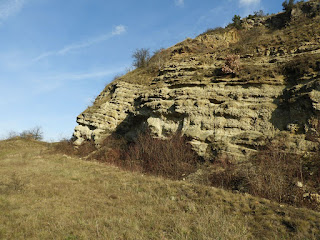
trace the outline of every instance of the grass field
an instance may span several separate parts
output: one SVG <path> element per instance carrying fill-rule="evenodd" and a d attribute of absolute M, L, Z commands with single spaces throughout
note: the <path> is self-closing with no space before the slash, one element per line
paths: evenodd
<path fill-rule="evenodd" d="M 13 139 L 0 142 L 0 239 L 140 239 L 320 239 L 320 214 L 307 209 L 299 209 L 284 205 L 273 203 L 267 200 L 255 198 L 249 195 L 237 194 L 214 188 L 178 181 L 173 181 L 121 170 L 116 167 L 95 162 L 90 162 L 54 153 L 51 144 L 31 140 Z"/>

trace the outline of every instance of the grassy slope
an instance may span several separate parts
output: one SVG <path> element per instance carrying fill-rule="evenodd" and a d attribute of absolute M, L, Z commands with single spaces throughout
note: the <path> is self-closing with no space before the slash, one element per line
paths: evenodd
<path fill-rule="evenodd" d="M 23 140 L 10 140 L 0 142 L 0 239 L 251 239 L 281 239 L 285 238 L 302 239 L 320 239 L 320 214 L 304 209 L 297 209 L 287 206 L 281 206 L 263 199 L 259 199 L 246 195 L 235 194 L 218 189 L 197 185 L 193 185 L 183 182 L 173 181 L 122 171 L 115 167 L 93 162 L 89 162 L 57 154 L 51 153 L 49 144 Z"/>

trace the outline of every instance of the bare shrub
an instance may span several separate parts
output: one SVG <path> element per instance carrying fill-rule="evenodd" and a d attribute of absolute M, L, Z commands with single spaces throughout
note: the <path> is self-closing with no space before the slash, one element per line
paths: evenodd
<path fill-rule="evenodd" d="M 101 144 L 101 146 L 91 157 L 101 162 L 109 163 L 131 171 L 138 171 L 150 174 L 162 176 L 174 179 L 180 179 L 196 170 L 197 165 L 199 158 L 196 153 L 192 150 L 191 145 L 187 143 L 187 139 L 185 137 L 181 137 L 178 133 L 166 139 L 153 138 L 149 132 L 139 134 L 135 142 L 130 143 L 121 136 L 115 134 L 108 136 Z"/>
<path fill-rule="evenodd" d="M 116 165 L 120 167 L 124 167 L 123 161 L 124 157 L 124 155 L 128 147 L 127 142 L 123 137 L 115 134 L 112 134 L 104 139 L 99 150 L 94 154 L 94 158 L 101 162 L 108 163 Z"/>
<path fill-rule="evenodd" d="M 96 145 L 95 147 L 95 142 L 92 140 L 88 140 L 84 142 L 76 149 L 76 154 L 80 157 L 87 157 L 93 153 L 93 152 L 97 150 Z"/>
<path fill-rule="evenodd" d="M 134 58 L 133 66 L 137 68 L 144 67 L 146 67 L 147 66 L 150 59 L 150 54 L 149 49 L 143 48 L 135 50 L 136 51 L 132 54 L 133 60 Z"/>
<path fill-rule="evenodd" d="M 278 141 L 270 142 L 252 158 L 253 170 L 248 174 L 249 180 L 249 192 L 254 195 L 278 201 L 279 202 L 284 202 L 293 204 L 301 202 L 302 197 L 302 192 L 300 193 L 296 185 L 297 181 L 304 182 L 304 178 L 302 170 L 302 161 L 301 156 L 288 152 L 284 145 Z"/>
<path fill-rule="evenodd" d="M 30 139 L 37 140 L 39 141 L 43 139 L 43 132 L 41 128 L 42 127 L 37 126 L 29 130 L 25 130 L 20 133 L 14 131 L 10 131 L 7 136 L 6 139 L 12 139 L 17 138 Z"/>
<path fill-rule="evenodd" d="M 65 154 L 72 155 L 76 154 L 76 151 L 74 147 L 73 141 L 72 137 L 71 139 L 65 139 L 67 138 L 63 139 L 57 143 L 54 144 L 54 150 L 57 152 Z"/>
<path fill-rule="evenodd" d="M 241 170 L 234 162 L 233 164 L 231 157 L 226 154 L 222 154 L 217 157 L 214 163 L 214 167 L 216 170 L 210 175 L 209 179 L 212 184 L 213 185 L 221 188 L 246 192 L 249 190 L 247 188 L 248 182 L 247 174 L 245 172 L 241 172 L 242 168 Z"/>
<path fill-rule="evenodd" d="M 302 54 L 304 55 L 298 55 L 294 57 L 291 61 L 287 62 L 282 66 L 282 70 L 283 74 L 287 76 L 288 80 L 293 79 L 292 81 L 303 76 L 304 75 L 314 71 L 315 72 L 316 72 L 320 71 L 320 54 L 316 54 L 310 55 Z"/>
<path fill-rule="evenodd" d="M 54 144 L 53 148 L 54 152 L 60 153 L 68 155 L 82 157 L 88 159 L 93 159 L 92 155 L 97 149 L 95 144 L 93 140 L 89 140 L 85 141 L 79 146 L 75 146 L 74 144 L 74 140 L 75 139 L 72 138 L 68 139 L 63 139 L 57 143 Z"/>
<path fill-rule="evenodd" d="M 313 142 L 317 142 L 320 143 L 320 117 L 316 118 L 317 117 L 312 117 L 309 121 L 309 128 L 307 132 L 306 133 L 306 139 Z"/>
<path fill-rule="evenodd" d="M 256 154 L 252 156 L 249 163 L 243 164 L 235 164 L 228 160 L 226 161 L 218 158 L 215 162 L 217 171 L 211 174 L 210 179 L 212 185 L 232 190 L 236 190 L 249 193 L 253 195 L 273 200 L 282 203 L 286 203 L 299 206 L 308 206 L 311 204 L 303 199 L 303 190 L 297 186 L 297 182 L 305 183 L 308 174 L 304 172 L 304 166 L 300 155 L 288 152 L 284 145 L 280 143 L 285 141 L 280 139 L 280 141 L 269 141 L 264 148 L 260 149 Z"/>
<path fill-rule="evenodd" d="M 232 55 L 228 55 L 225 59 L 225 64 L 222 68 L 222 72 L 226 74 L 237 74 L 240 69 L 240 56 L 238 55 L 230 54 Z"/>
<path fill-rule="evenodd" d="M 10 131 L 7 135 L 5 139 L 9 140 L 10 139 L 18 138 L 20 134 L 14 131 Z"/>
<path fill-rule="evenodd" d="M 20 137 L 23 138 L 38 140 L 42 140 L 43 138 L 43 132 L 41 128 L 42 127 L 37 126 L 29 130 L 26 130 L 20 133 Z"/>
<path fill-rule="evenodd" d="M 125 165 L 137 168 L 141 168 L 142 171 L 150 174 L 159 175 L 175 179 L 181 179 L 183 176 L 195 171 L 198 160 L 198 157 L 187 142 L 186 138 L 177 133 L 165 140 L 161 139 L 153 138 L 149 132 L 139 135 L 136 142 L 130 146 L 125 159 Z"/>

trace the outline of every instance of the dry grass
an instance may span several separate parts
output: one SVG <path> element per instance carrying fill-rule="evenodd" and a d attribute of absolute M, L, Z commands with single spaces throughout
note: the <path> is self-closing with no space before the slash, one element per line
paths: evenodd
<path fill-rule="evenodd" d="M 287 206 L 282 207 L 274 203 L 246 195 L 234 194 L 218 189 L 183 182 L 171 181 L 139 174 L 121 171 L 117 168 L 99 163 L 85 161 L 59 154 L 49 154 L 47 144 L 19 139 L 0 142 L 0 239 L 7 239 L 284 239 L 288 238 L 297 239 L 317 239 L 320 235 L 320 214 L 304 209 L 297 209 Z"/>
<path fill-rule="evenodd" d="M 246 224 L 239 221 L 236 217 L 226 214 L 215 205 L 209 202 L 198 201 L 197 191 L 193 191 L 191 186 L 121 171 L 114 167 L 102 165 L 98 163 L 82 161 L 78 159 L 59 155 L 44 154 L 46 147 L 39 143 L 34 142 L 30 143 L 22 140 L 1 142 L 2 152 L 6 149 L 0 160 L 0 189 L 1 193 L 0 202 L 0 238 L 5 239 L 206 239 L 215 238 L 230 239 L 234 237 L 238 239 L 246 239 L 248 235 Z"/>

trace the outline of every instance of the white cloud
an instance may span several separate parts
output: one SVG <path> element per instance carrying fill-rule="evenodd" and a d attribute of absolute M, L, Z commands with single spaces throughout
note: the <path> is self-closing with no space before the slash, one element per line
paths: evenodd
<path fill-rule="evenodd" d="M 127 30 L 126 26 L 122 25 L 117 25 L 119 26 L 116 26 L 112 32 L 112 35 L 119 35 L 125 33 Z"/>
<path fill-rule="evenodd" d="M 63 48 L 59 50 L 51 51 L 46 52 L 33 59 L 32 61 L 35 62 L 48 57 L 51 56 L 64 55 L 72 51 L 79 49 L 86 48 L 98 43 L 103 42 L 111 38 L 116 35 L 120 35 L 126 32 L 126 27 L 122 25 L 117 25 L 112 32 L 104 35 L 99 36 L 95 38 L 89 39 L 89 40 L 78 43 L 76 43 L 66 46 Z"/>
<path fill-rule="evenodd" d="M 180 7 L 184 6 L 184 0 L 175 0 L 175 4 L 178 6 L 182 6 Z"/>
<path fill-rule="evenodd" d="M 239 2 L 240 6 L 245 6 L 256 5 L 260 3 L 260 0 L 240 0 Z"/>
<path fill-rule="evenodd" d="M 4 20 L 18 13 L 23 7 L 26 2 L 25 0 L 1 0 L 0 3 L 0 20 Z"/>

